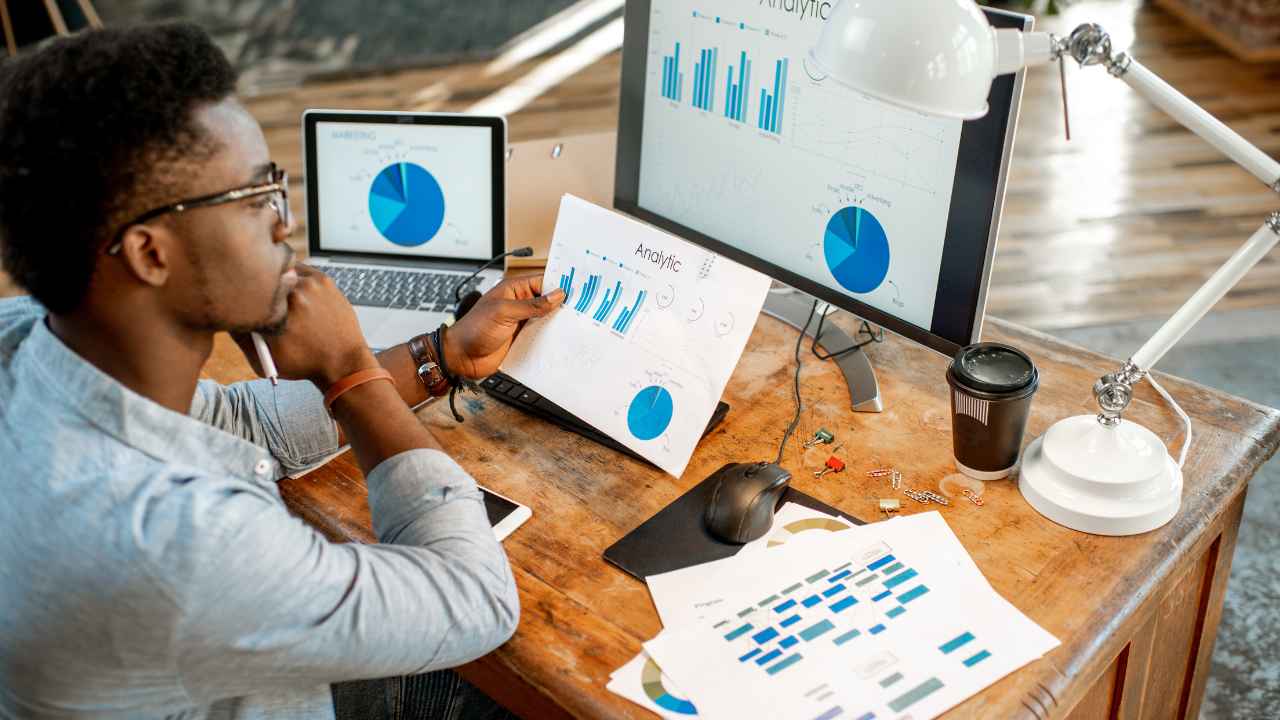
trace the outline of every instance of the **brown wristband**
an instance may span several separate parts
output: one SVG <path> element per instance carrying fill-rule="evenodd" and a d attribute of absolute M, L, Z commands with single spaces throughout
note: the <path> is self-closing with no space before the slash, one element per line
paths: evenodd
<path fill-rule="evenodd" d="M 340 379 L 331 385 L 324 395 L 324 403 L 327 410 L 332 414 L 332 405 L 340 397 L 347 392 L 361 385 L 378 380 L 386 380 L 394 383 L 394 379 L 391 373 L 383 368 L 372 368 L 355 372 Z"/>
<path fill-rule="evenodd" d="M 450 384 L 437 357 L 432 342 L 427 334 L 422 334 L 414 337 L 408 341 L 407 346 L 415 367 L 416 374 L 430 397 L 441 397 L 450 390 Z"/>

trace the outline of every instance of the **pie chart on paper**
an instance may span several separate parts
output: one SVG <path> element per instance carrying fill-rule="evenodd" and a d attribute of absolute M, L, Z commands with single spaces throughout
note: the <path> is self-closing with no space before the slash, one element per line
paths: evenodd
<path fill-rule="evenodd" d="M 636 394 L 629 406 L 627 416 L 628 429 L 638 440 L 651 440 L 665 432 L 673 417 L 674 404 L 670 392 L 662 387 L 654 385 L 645 388 Z"/>
<path fill-rule="evenodd" d="M 374 225 L 387 240 L 399 246 L 412 247 L 423 245 L 435 237 L 443 224 L 445 209 L 445 199 L 440 185 L 433 175 L 421 166 L 410 162 L 397 162 L 386 167 L 375 176 L 369 191 L 369 212 Z"/>
<path fill-rule="evenodd" d="M 834 214 L 828 222 L 824 237 L 824 257 L 830 271 L 842 288 L 855 293 L 868 293 L 879 287 L 887 275 L 890 259 L 890 250 L 886 232 L 877 218 L 869 211 L 860 207 L 851 206 L 843 208 Z"/>
<path fill-rule="evenodd" d="M 642 672 L 642 687 L 647 697 L 662 709 L 678 714 L 691 716 L 697 714 L 695 706 L 689 701 L 671 694 L 664 685 L 662 673 L 656 664 L 650 659 L 646 659 Z"/>

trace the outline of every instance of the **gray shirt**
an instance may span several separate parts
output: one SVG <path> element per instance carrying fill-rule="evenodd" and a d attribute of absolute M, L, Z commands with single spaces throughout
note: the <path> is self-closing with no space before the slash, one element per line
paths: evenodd
<path fill-rule="evenodd" d="M 188 417 L 133 393 L 71 351 L 48 328 L 39 304 L 20 298 L 0 301 L 0 717 L 56 717 L 325 718 L 333 715 L 330 682 L 418 673 L 468 662 L 507 640 L 517 624 L 518 600 L 508 561 L 492 533 L 474 480 L 443 452 L 408 451 L 382 462 L 366 479 L 377 545 L 333 544 L 287 512 L 275 483 L 284 473 L 310 465 L 335 450 L 338 434 L 310 383 L 200 383 Z"/>

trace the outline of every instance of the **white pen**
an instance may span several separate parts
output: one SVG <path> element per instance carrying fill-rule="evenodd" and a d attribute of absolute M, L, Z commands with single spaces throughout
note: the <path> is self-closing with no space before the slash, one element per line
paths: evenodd
<path fill-rule="evenodd" d="M 278 385 L 278 373 L 268 347 L 265 341 L 259 333 L 253 332 L 251 335 L 253 343 L 257 352 L 261 368 L 266 377 L 270 380 L 273 385 Z"/>

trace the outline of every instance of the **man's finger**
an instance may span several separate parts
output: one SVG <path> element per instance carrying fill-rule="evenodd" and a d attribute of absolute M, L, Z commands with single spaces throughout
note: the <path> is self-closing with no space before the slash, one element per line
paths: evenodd
<path fill-rule="evenodd" d="M 524 299 L 534 297 L 540 294 L 542 289 L 543 274 L 532 274 L 505 279 L 499 287 L 503 288 L 502 296 L 517 299 Z"/>
<path fill-rule="evenodd" d="M 505 319 L 514 320 L 523 320 L 547 315 L 561 305 L 565 298 L 565 293 L 558 288 L 550 294 L 522 300 L 506 300 L 502 306 L 502 314 Z"/>
<path fill-rule="evenodd" d="M 297 274 L 301 277 L 307 277 L 319 274 L 321 274 L 321 271 L 301 261 L 297 261 L 293 267 Z"/>

